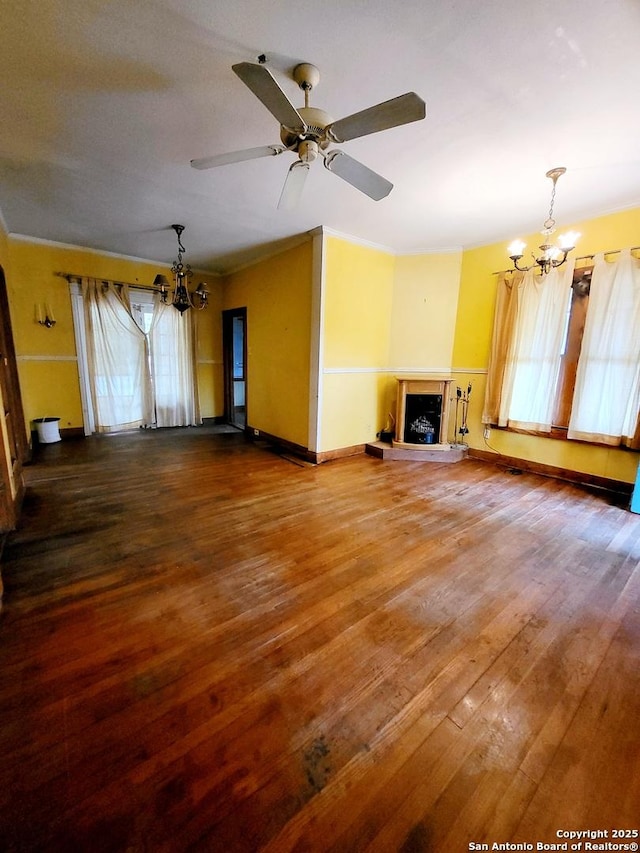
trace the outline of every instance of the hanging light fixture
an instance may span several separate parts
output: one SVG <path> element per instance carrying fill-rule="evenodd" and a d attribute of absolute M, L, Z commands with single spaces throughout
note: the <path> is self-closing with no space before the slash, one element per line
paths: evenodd
<path fill-rule="evenodd" d="M 178 260 L 174 261 L 171 270 L 174 277 L 174 285 L 170 302 L 181 314 L 190 308 L 196 308 L 200 310 L 206 308 L 208 299 L 208 292 L 206 284 L 202 281 L 197 287 L 192 295 L 189 291 L 188 286 L 193 274 L 190 265 L 183 263 L 183 255 L 186 251 L 180 239 L 185 227 L 179 224 L 172 224 L 172 228 L 176 232 L 178 244 Z M 167 304 L 170 291 L 170 284 L 166 276 L 161 273 L 155 276 L 154 284 L 160 291 L 162 302 Z"/>
<path fill-rule="evenodd" d="M 549 237 L 556 231 L 553 213 L 557 182 L 560 176 L 567 172 L 565 167 L 557 167 L 547 171 L 546 176 L 552 180 L 553 184 L 548 218 L 544 221 L 541 233 L 545 239 L 540 248 L 542 253 L 538 258 L 532 253 L 534 263 L 529 266 L 519 266 L 518 262 L 522 257 L 526 244 L 520 240 L 514 240 L 508 249 L 509 256 L 513 263 L 516 270 L 525 272 L 538 266 L 544 276 L 553 268 L 559 267 L 566 261 L 568 253 L 574 248 L 580 234 L 576 232 L 568 232 L 558 237 L 558 246 L 549 244 Z"/>

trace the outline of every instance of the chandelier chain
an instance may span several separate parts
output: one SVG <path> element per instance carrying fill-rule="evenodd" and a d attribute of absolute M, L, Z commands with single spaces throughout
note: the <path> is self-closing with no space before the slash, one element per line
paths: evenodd
<path fill-rule="evenodd" d="M 553 213 L 556 190 L 556 180 L 553 180 L 553 186 L 551 194 L 549 213 L 548 217 L 543 224 L 543 234 L 548 235 L 554 232 L 555 220 L 553 217 Z"/>
<path fill-rule="evenodd" d="M 553 217 L 557 181 L 567 170 L 563 167 L 557 167 L 547 171 L 546 176 L 552 180 L 552 187 L 548 217 L 543 224 L 541 233 L 545 239 L 540 247 L 541 254 L 537 256 L 532 252 L 533 263 L 530 267 L 520 266 L 518 262 L 523 256 L 523 251 L 526 243 L 516 239 L 509 248 L 510 257 L 513 262 L 515 270 L 526 272 L 538 266 L 543 275 L 565 263 L 569 252 L 575 247 L 575 241 L 580 235 L 575 232 L 569 232 L 559 238 L 560 246 L 553 246 L 549 241 L 549 236 L 555 232 L 556 221 Z"/>

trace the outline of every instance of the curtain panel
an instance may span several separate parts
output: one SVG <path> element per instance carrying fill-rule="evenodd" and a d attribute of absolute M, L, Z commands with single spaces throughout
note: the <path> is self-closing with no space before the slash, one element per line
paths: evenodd
<path fill-rule="evenodd" d="M 82 282 L 86 324 L 89 374 L 96 432 L 121 431 L 151 424 L 152 408 L 146 336 L 132 317 L 126 285 L 86 278 Z"/>
<path fill-rule="evenodd" d="M 595 256 L 584 334 L 577 370 L 574 398 L 568 433 L 568 438 L 601 443 L 640 448 L 639 414 L 640 406 L 640 261 L 631 255 L 630 249 L 624 249 L 614 260 L 606 260 L 602 253 Z"/>
<path fill-rule="evenodd" d="M 510 349 L 515 325 L 519 288 L 523 278 L 523 273 L 517 272 L 512 276 L 508 276 L 504 273 L 500 274 L 497 286 L 496 303 L 494 315 L 494 326 L 486 385 L 482 422 L 486 424 L 497 424 L 499 415 L 507 359 L 507 355 Z"/>
<path fill-rule="evenodd" d="M 149 334 L 151 357 L 151 370 L 155 402 L 156 426 L 160 427 L 196 425 L 202 423 L 197 390 L 197 371 L 195 325 L 191 311 L 180 313 L 171 305 L 162 303 L 159 294 L 155 294 L 153 317 Z"/>

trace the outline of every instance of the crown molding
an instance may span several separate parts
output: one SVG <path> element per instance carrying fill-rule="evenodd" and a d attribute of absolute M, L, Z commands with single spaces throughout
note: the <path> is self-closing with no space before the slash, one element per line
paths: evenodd
<path fill-rule="evenodd" d="M 315 228 L 308 232 L 311 236 L 321 235 L 332 236 L 344 240 L 353 244 L 376 250 L 381 251 L 396 257 L 443 254 L 455 254 L 460 253 L 464 250 L 461 245 L 455 246 L 428 248 L 417 248 L 406 250 L 397 250 L 387 245 L 376 243 L 323 225 Z"/>
<path fill-rule="evenodd" d="M 460 254 L 465 250 L 460 244 L 458 246 L 454 246 L 431 248 L 419 248 L 397 252 L 396 255 L 400 257 L 410 256 L 431 255 Z"/>
<path fill-rule="evenodd" d="M 151 266 L 171 269 L 170 263 L 117 253 L 95 248 L 46 239 L 18 233 L 9 233 L 8 236 L 10 240 L 27 243 L 77 251 L 114 259 L 147 264 Z M 192 271 L 194 274 L 220 277 L 219 273 L 201 269 L 193 268 Z"/>
<path fill-rule="evenodd" d="M 568 230 L 579 224 L 603 217 L 607 216 L 611 216 L 631 210 L 640 209 L 640 198 L 636 201 L 619 207 L 582 215 L 578 214 L 572 221 L 565 222 L 562 227 Z M 505 255 L 506 253 L 506 246 L 511 241 L 512 237 L 507 237 L 489 240 L 485 242 L 464 244 L 463 249 L 464 252 L 501 244 L 505 244 Z M 539 232 L 533 224 L 530 232 L 520 229 L 522 234 L 535 234 Z"/>
<path fill-rule="evenodd" d="M 386 245 L 380 244 L 343 232 L 337 230 L 324 225 L 320 225 L 307 233 L 313 236 L 319 235 L 335 237 L 357 245 L 394 255 L 396 254 L 395 250 L 391 247 Z"/>
<path fill-rule="evenodd" d="M 305 232 L 286 239 L 286 245 L 281 244 L 276 248 L 269 250 L 265 246 L 265 252 L 257 255 L 251 260 L 230 268 L 226 271 L 222 273 L 215 273 L 218 277 L 223 277 L 237 273 L 285 253 L 298 246 L 308 242 L 310 236 L 314 232 Z"/>

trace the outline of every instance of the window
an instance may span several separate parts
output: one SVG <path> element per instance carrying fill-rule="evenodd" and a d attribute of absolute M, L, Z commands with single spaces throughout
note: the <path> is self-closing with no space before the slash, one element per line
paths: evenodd
<path fill-rule="evenodd" d="M 186 426 L 201 423 L 198 404 L 193 319 L 187 314 L 183 316 L 170 305 L 164 305 L 154 292 L 132 289 L 109 282 L 85 279 L 71 283 L 86 435 L 95 432 L 111 432 L 143 426 Z"/>
<path fill-rule="evenodd" d="M 604 258 L 602 254 L 595 256 L 592 271 L 581 269 L 576 275 L 570 262 L 542 277 L 534 275 L 534 271 L 500 278 L 491 355 L 482 421 L 498 426 L 552 436 L 611 445 L 640 446 L 639 412 L 640 404 L 640 261 L 627 249 Z"/>

